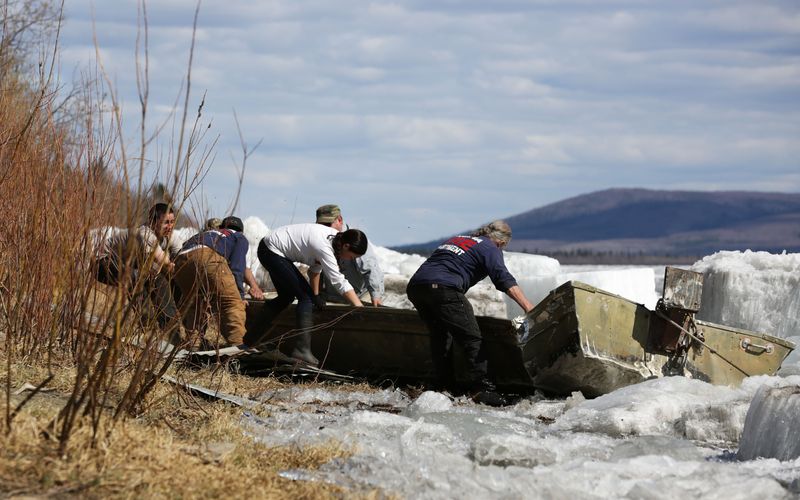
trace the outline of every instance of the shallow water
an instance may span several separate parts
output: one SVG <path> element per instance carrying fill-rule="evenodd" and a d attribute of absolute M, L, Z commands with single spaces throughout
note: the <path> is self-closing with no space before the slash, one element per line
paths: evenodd
<path fill-rule="evenodd" d="M 800 494 L 800 460 L 782 462 L 772 459 L 736 461 L 735 453 L 749 403 L 758 387 L 800 385 L 800 377 L 761 377 L 748 378 L 740 388 L 716 387 L 703 382 L 679 377 L 654 380 L 624 388 L 594 400 L 585 400 L 579 395 L 557 401 L 531 395 L 506 408 L 494 409 L 440 393 L 426 391 L 413 401 L 403 391 L 349 392 L 345 388 L 309 389 L 300 386 L 262 394 L 257 398 L 273 411 L 269 418 L 259 418 L 243 413 L 244 428 L 258 440 L 271 445 L 309 445 L 334 439 L 355 447 L 356 453 L 348 459 L 332 461 L 316 471 L 286 470 L 283 475 L 294 480 L 331 482 L 357 491 L 375 488 L 407 498 L 451 498 L 463 496 L 489 498 L 728 498 L 792 498 Z"/>

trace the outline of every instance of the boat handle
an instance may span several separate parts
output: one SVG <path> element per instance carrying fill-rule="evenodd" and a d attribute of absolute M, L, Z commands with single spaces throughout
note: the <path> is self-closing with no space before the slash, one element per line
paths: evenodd
<path fill-rule="evenodd" d="M 748 351 L 751 349 L 760 349 L 759 353 L 764 352 L 771 354 L 774 348 L 772 344 L 768 344 L 764 345 L 752 343 L 752 341 L 748 338 L 744 338 L 741 342 L 741 348 L 746 351 Z"/>

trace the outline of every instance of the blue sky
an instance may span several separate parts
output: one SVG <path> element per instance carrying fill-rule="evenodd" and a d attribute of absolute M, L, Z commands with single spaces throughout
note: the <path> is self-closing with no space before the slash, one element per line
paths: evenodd
<path fill-rule="evenodd" d="M 662 189 L 800 191 L 800 4 L 796 1 L 602 1 L 598 0 L 392 1 L 227 0 L 201 3 L 192 77 L 191 115 L 205 93 L 204 119 L 208 144 L 215 141 L 212 168 L 194 202 L 216 214 L 229 206 L 238 185 L 235 166 L 242 156 L 234 118 L 235 111 L 247 144 L 262 143 L 249 158 L 237 214 L 259 216 L 269 227 L 312 220 L 315 207 L 327 203 L 339 203 L 349 224 L 361 228 L 380 246 L 425 241 L 580 194 L 611 187 L 642 187 Z M 67 83 L 94 66 L 94 30 L 103 65 L 122 100 L 130 140 L 134 141 L 138 107 L 134 65 L 138 11 L 137 2 L 67 0 L 61 59 L 61 77 Z M 151 130 L 173 109 L 185 74 L 195 1 L 161 0 L 148 4 Z M 171 128 L 166 135 L 150 148 L 146 159 L 154 166 L 167 161 Z"/>

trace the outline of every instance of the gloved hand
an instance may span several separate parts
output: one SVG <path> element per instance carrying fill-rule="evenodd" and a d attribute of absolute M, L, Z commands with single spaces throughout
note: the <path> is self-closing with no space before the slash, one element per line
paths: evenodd
<path fill-rule="evenodd" d="M 528 320 L 526 315 L 521 315 L 512 319 L 511 322 L 516 331 L 519 342 L 523 343 L 527 341 L 530 333 L 529 325 Z"/>
<path fill-rule="evenodd" d="M 312 296 L 312 300 L 313 306 L 317 309 L 324 309 L 326 306 L 326 302 L 324 298 L 322 296 L 318 295 L 314 295 Z"/>

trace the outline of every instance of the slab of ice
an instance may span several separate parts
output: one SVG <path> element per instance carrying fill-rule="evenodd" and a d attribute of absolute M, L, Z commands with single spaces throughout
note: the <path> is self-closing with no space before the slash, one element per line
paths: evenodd
<path fill-rule="evenodd" d="M 652 309 L 655 305 L 658 298 L 655 291 L 655 276 L 653 268 L 648 267 L 625 269 L 616 269 L 563 273 L 541 276 L 517 277 L 517 281 L 528 298 L 535 304 L 541 301 L 551 291 L 567 281 L 579 281 L 587 284 L 621 296 Z M 509 297 L 505 298 L 509 319 L 522 314 L 522 310 Z"/>
<path fill-rule="evenodd" d="M 515 252 L 504 252 L 504 261 L 510 273 L 518 279 L 527 277 L 536 276 L 555 275 L 561 273 L 561 268 L 560 263 L 555 259 L 550 257 L 539 255 Z"/>
<path fill-rule="evenodd" d="M 613 436 L 644 435 L 656 435 L 695 438 L 701 438 L 708 441 L 735 441 L 743 427 L 747 404 L 746 398 L 742 392 L 731 388 L 714 386 L 702 381 L 679 377 L 668 377 L 648 381 L 623 388 L 592 400 L 586 400 L 568 410 L 556 420 L 552 428 L 556 429 L 609 434 Z"/>
<path fill-rule="evenodd" d="M 698 317 L 713 322 L 770 334 L 784 338 L 800 335 L 800 254 L 772 254 L 766 252 L 734 251 L 724 251 L 705 257 L 690 268 L 705 275 L 701 306 Z"/>
<path fill-rule="evenodd" d="M 797 459 L 800 455 L 800 389 L 800 385 L 781 387 L 772 387 L 764 386 L 757 391 L 750 405 L 741 438 L 737 457 L 741 460 L 750 460 L 756 458 L 774 458 L 782 461 Z"/>
<path fill-rule="evenodd" d="M 776 374 L 780 376 L 784 376 L 800 375 L 800 336 L 791 336 L 786 338 L 795 344 L 796 348 L 791 352 L 783 362 L 780 369 Z"/>
<path fill-rule="evenodd" d="M 409 279 L 419 267 L 427 258 L 416 254 L 406 254 L 375 245 L 374 250 L 378 258 L 382 270 L 386 273 L 399 275 Z"/>
<path fill-rule="evenodd" d="M 503 467 L 514 466 L 531 468 L 541 465 L 549 465 L 555 463 L 556 459 L 555 453 L 542 446 L 540 441 L 529 437 L 513 435 L 489 435 L 480 437 L 472 444 L 471 455 L 476 462 L 481 465 L 495 465 Z"/>

